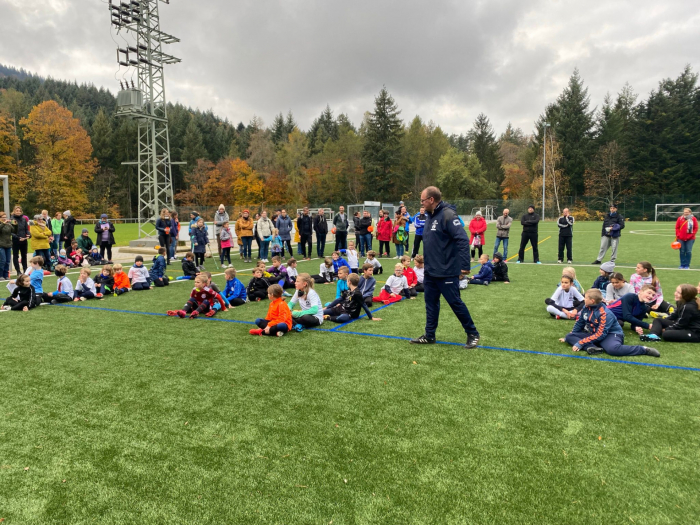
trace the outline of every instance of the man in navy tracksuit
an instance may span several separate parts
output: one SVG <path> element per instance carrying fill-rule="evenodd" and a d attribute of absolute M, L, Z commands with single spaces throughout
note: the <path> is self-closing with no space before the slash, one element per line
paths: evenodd
<path fill-rule="evenodd" d="M 470 271 L 469 240 L 456 212 L 453 207 L 445 204 L 441 199 L 441 191 L 437 188 L 432 186 L 424 189 L 421 195 L 421 203 L 425 208 L 427 218 L 423 233 L 425 266 L 424 281 L 424 296 L 426 307 L 426 326 L 424 335 L 410 341 L 415 344 L 434 344 L 440 309 L 440 296 L 444 297 L 461 323 L 467 335 L 466 349 L 477 347 L 480 336 L 466 306 L 460 296 L 459 275 Z"/>
<path fill-rule="evenodd" d="M 421 206 L 419 213 L 416 214 L 411 220 L 415 227 L 414 243 L 411 258 L 413 260 L 418 253 L 422 241 L 425 222 L 427 218 L 425 214 L 425 208 Z"/>

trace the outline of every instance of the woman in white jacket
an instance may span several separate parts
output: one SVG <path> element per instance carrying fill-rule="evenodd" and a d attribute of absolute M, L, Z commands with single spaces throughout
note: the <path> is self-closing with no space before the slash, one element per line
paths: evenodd
<path fill-rule="evenodd" d="M 268 255 L 270 243 L 272 239 L 274 224 L 268 217 L 266 211 L 263 211 L 261 216 L 257 223 L 257 233 L 260 238 L 261 244 L 259 257 L 264 262 L 268 262 Z"/>

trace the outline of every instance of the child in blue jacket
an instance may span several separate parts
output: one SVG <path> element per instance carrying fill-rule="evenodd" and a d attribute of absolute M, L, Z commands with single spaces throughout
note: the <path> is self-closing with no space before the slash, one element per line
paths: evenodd
<path fill-rule="evenodd" d="M 225 300 L 229 303 L 231 307 L 241 306 L 247 302 L 247 293 L 245 285 L 236 277 L 236 268 L 228 268 L 225 270 L 226 286 L 222 294 Z"/>
<path fill-rule="evenodd" d="M 615 356 L 623 356 L 646 355 L 656 357 L 661 357 L 657 349 L 638 345 L 624 345 L 624 334 L 616 318 L 603 302 L 602 292 L 596 289 L 589 289 L 584 296 L 585 305 L 580 314 L 572 330 L 565 338 L 561 338 L 559 342 L 565 342 L 571 345 L 574 352 L 584 350 L 590 354 L 605 353 Z"/>
<path fill-rule="evenodd" d="M 643 329 L 650 329 L 650 324 L 644 321 L 649 310 L 649 305 L 652 304 L 656 296 L 655 288 L 651 285 L 644 285 L 638 294 L 630 293 L 626 294 L 620 299 L 609 304 L 608 307 L 622 326 L 625 322 L 629 322 L 631 326 L 639 335 L 643 335 Z"/>
<path fill-rule="evenodd" d="M 160 287 L 169 286 L 169 278 L 166 274 L 167 266 L 166 260 L 167 250 L 164 246 L 158 249 L 158 256 L 154 257 L 153 262 L 154 263 L 150 271 L 150 275 L 155 286 Z"/>
<path fill-rule="evenodd" d="M 347 267 L 349 273 L 352 272 L 348 263 L 345 259 L 341 257 L 340 252 L 336 251 L 332 253 L 333 267 L 333 273 L 337 276 L 341 267 Z"/>
<path fill-rule="evenodd" d="M 469 281 L 470 284 L 485 285 L 489 285 L 493 278 L 493 267 L 489 260 L 489 256 L 486 254 L 482 254 L 479 259 L 481 266 L 479 273 L 473 276 L 470 276 Z"/>

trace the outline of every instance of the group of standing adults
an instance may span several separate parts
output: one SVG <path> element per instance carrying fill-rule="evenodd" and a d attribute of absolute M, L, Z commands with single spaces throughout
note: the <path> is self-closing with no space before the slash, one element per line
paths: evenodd
<path fill-rule="evenodd" d="M 70 210 L 56 213 L 52 219 L 47 210 L 43 210 L 31 219 L 23 212 L 22 206 L 16 205 L 9 218 L 4 211 L 0 211 L 0 280 L 9 279 L 12 265 L 18 276 L 28 269 L 28 253 L 30 249 L 37 255 L 44 259 L 44 267 L 49 269 L 52 256 L 58 257 L 62 244 L 66 252 L 70 253 L 72 243 L 76 239 L 75 230 L 77 222 Z M 108 219 L 107 214 L 102 214 L 100 220 L 94 225 L 94 231 L 97 235 L 94 244 L 100 248 L 101 257 L 112 258 L 112 247 L 115 243 L 114 236 L 115 227 Z M 89 230 L 83 229 L 83 236 Z"/>

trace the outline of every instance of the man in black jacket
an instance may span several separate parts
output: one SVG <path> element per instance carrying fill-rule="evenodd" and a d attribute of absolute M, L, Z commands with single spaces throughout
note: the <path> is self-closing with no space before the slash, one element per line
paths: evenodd
<path fill-rule="evenodd" d="M 302 253 L 305 260 L 310 260 L 310 256 L 312 255 L 312 236 L 313 234 L 312 219 L 309 213 L 309 207 L 304 207 L 302 214 L 297 220 L 297 230 L 299 233 Z"/>
<path fill-rule="evenodd" d="M 368 210 L 364 210 L 362 218 L 359 219 L 358 225 L 359 229 L 356 233 L 356 238 L 359 237 L 359 248 L 360 254 L 363 258 L 372 248 L 372 235 L 368 229 L 372 224 L 372 218 Z"/>
<path fill-rule="evenodd" d="M 338 251 L 342 249 L 347 249 L 347 237 L 349 225 L 348 219 L 345 210 L 344 206 L 339 206 L 339 212 L 334 217 L 333 224 L 336 229 L 335 238 L 335 251 Z"/>
<path fill-rule="evenodd" d="M 427 218 L 423 232 L 424 254 L 425 263 L 424 270 L 424 296 L 426 308 L 426 326 L 424 335 L 410 341 L 414 344 L 435 344 L 440 308 L 440 297 L 444 297 L 461 323 L 467 335 L 466 349 L 477 347 L 480 337 L 467 307 L 460 297 L 459 276 L 470 272 L 469 239 L 453 207 L 446 204 L 441 200 L 441 193 L 439 189 L 431 186 L 426 188 L 421 195 L 421 205 L 425 207 Z"/>
<path fill-rule="evenodd" d="M 600 264 L 610 246 L 612 247 L 610 262 L 614 262 L 616 259 L 619 240 L 621 234 L 621 230 L 625 228 L 624 217 L 617 213 L 617 204 L 611 204 L 609 213 L 605 215 L 602 228 L 601 244 L 599 253 L 597 259 L 591 264 Z"/>
<path fill-rule="evenodd" d="M 529 241 L 533 251 L 533 259 L 535 264 L 541 264 L 539 260 L 538 241 L 538 224 L 540 220 L 539 215 L 535 213 L 535 209 L 532 205 L 528 207 L 528 213 L 524 214 L 521 219 L 521 222 L 523 229 L 521 236 L 521 241 L 517 263 L 521 263 L 524 262 L 524 252 Z"/>
<path fill-rule="evenodd" d="M 316 216 L 313 221 L 313 229 L 316 233 L 317 247 L 317 254 L 319 258 L 324 258 L 324 252 L 328 230 L 327 223 L 323 209 L 319 208 Z"/>
<path fill-rule="evenodd" d="M 557 223 L 559 230 L 558 261 L 561 265 L 563 261 L 564 249 L 566 246 L 567 258 L 567 263 L 572 265 L 572 241 L 573 233 L 574 217 L 570 215 L 569 208 L 564 208 L 562 217 L 559 218 Z"/>

